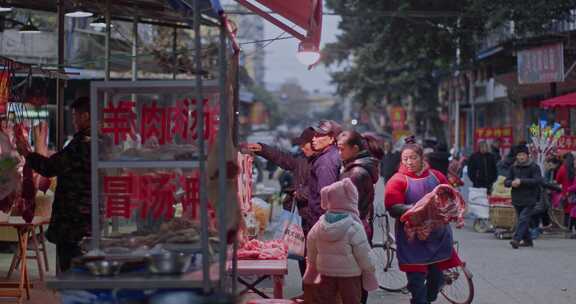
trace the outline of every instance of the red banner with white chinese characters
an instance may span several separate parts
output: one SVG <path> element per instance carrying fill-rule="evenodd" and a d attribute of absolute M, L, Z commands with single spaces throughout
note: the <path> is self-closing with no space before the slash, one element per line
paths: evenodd
<path fill-rule="evenodd" d="M 499 128 L 480 128 L 476 129 L 475 136 L 475 140 L 476 144 L 481 141 L 492 141 L 499 140 L 502 148 L 511 148 L 513 144 L 513 127 L 501 127 Z"/>
<path fill-rule="evenodd" d="M 392 125 L 393 130 L 402 130 L 405 128 L 406 120 L 406 111 L 403 107 L 399 106 L 395 106 L 390 109 L 390 114 L 389 112 L 391 123 L 391 127 Z"/>
<path fill-rule="evenodd" d="M 197 109 L 197 100 L 186 98 L 170 105 L 161 105 L 157 100 L 137 106 L 135 102 L 128 100 L 110 101 L 102 108 L 102 122 L 100 129 L 100 134 L 111 136 L 114 144 L 118 145 L 129 138 L 136 140 L 139 134 L 142 145 L 153 143 L 159 145 L 173 144 L 177 143 L 184 144 L 188 143 L 194 144 L 198 138 L 198 123 L 200 118 Z M 204 139 L 208 141 L 209 145 L 213 144 L 217 136 L 219 108 L 212 106 L 206 98 L 204 101 Z"/>
<path fill-rule="evenodd" d="M 200 214 L 199 181 L 199 172 L 195 171 L 187 174 L 182 174 L 174 172 L 170 173 L 132 174 L 132 173 L 118 176 L 108 175 L 103 176 L 102 185 L 105 204 L 106 218 L 119 217 L 130 219 L 135 214 L 143 219 L 147 218 L 168 220 L 173 218 L 175 214 L 175 206 L 181 204 L 183 217 L 198 219 Z M 209 205 L 209 212 L 210 218 L 215 219 L 215 210 Z M 180 196 L 176 194 L 183 191 L 184 195 Z"/>
<path fill-rule="evenodd" d="M 561 136 L 558 141 L 557 146 L 559 150 L 572 151 L 576 151 L 576 136 Z"/>

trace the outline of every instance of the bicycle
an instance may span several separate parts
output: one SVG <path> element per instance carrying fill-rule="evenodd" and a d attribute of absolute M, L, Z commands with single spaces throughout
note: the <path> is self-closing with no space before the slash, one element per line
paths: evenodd
<path fill-rule="evenodd" d="M 446 300 L 453 304 L 468 304 L 472 303 L 474 296 L 473 274 L 467 269 L 465 261 L 460 264 L 462 265 L 447 269 L 443 271 L 444 279 L 444 285 L 440 292 Z M 458 253 L 459 250 L 459 242 L 455 240 L 454 244 Z"/>
<path fill-rule="evenodd" d="M 382 231 L 382 243 L 377 243 L 373 244 L 373 249 L 377 257 L 377 267 L 376 274 L 380 288 L 386 291 L 408 293 L 406 275 L 400 270 L 397 262 L 394 262 L 396 255 L 395 239 L 391 232 L 390 225 L 390 217 L 386 214 L 376 214 L 375 219 L 377 225 Z M 453 304 L 471 304 L 474 296 L 473 274 L 467 269 L 465 261 L 462 264 L 455 267 L 444 270 L 444 285 L 440 292 L 445 299 Z M 456 252 L 459 252 L 459 243 L 455 241 Z"/>
<path fill-rule="evenodd" d="M 390 225 L 390 220 L 388 214 L 375 214 L 375 221 L 378 227 L 382 232 L 382 243 L 373 243 L 373 251 L 376 256 L 376 274 L 380 289 L 381 289 L 391 292 L 400 292 L 407 293 L 407 279 L 404 273 L 399 268 L 398 263 L 394 263 L 396 255 L 395 239 L 391 232 Z"/>

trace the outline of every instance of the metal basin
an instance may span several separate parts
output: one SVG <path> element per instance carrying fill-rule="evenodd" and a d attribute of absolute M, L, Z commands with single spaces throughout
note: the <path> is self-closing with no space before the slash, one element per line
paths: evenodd
<path fill-rule="evenodd" d="M 151 273 L 156 274 L 179 274 L 184 272 L 188 270 L 192 262 L 193 257 L 191 254 L 171 252 L 165 252 L 167 253 L 153 254 L 148 256 L 148 268 Z"/>
<path fill-rule="evenodd" d="M 101 276 L 112 276 L 116 275 L 121 271 L 122 263 L 118 261 L 100 260 L 92 261 L 86 263 L 85 265 L 89 270 L 92 275 Z"/>

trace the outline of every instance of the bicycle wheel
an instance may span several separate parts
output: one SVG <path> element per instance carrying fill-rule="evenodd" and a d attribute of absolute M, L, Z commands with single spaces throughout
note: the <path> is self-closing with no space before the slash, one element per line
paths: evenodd
<path fill-rule="evenodd" d="M 472 279 L 472 274 L 464 265 L 444 270 L 444 285 L 440 293 L 452 304 L 471 304 L 474 297 L 474 287 Z"/>
<path fill-rule="evenodd" d="M 398 264 L 394 261 L 395 255 L 395 249 L 384 245 L 385 244 L 376 244 L 373 248 L 376 259 L 376 276 L 381 289 L 392 292 L 401 292 L 407 287 L 407 280 L 405 274 L 399 270 Z"/>
<path fill-rule="evenodd" d="M 548 213 L 551 220 L 555 225 L 557 227 L 562 230 L 568 230 L 568 229 L 564 223 L 564 210 L 561 208 L 548 208 Z"/>

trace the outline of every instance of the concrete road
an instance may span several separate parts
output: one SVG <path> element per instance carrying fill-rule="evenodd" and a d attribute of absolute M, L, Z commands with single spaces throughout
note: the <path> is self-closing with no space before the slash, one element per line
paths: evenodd
<path fill-rule="evenodd" d="M 526 304 L 576 304 L 576 240 L 566 239 L 556 236 L 551 236 L 536 240 L 534 248 L 522 248 L 514 251 L 506 240 L 498 240 L 491 234 L 478 234 L 467 228 L 460 230 L 455 230 L 455 237 L 460 243 L 460 254 L 474 275 L 474 283 L 476 294 L 473 303 L 484 304 L 507 304 L 511 303 Z M 378 291 L 370 294 L 369 303 L 409 303 L 409 296 L 401 294 Z M 300 293 L 300 280 L 296 264 L 291 261 L 289 275 L 285 291 L 287 296 L 294 296 Z M 442 298 L 436 303 L 449 303 Z"/>

